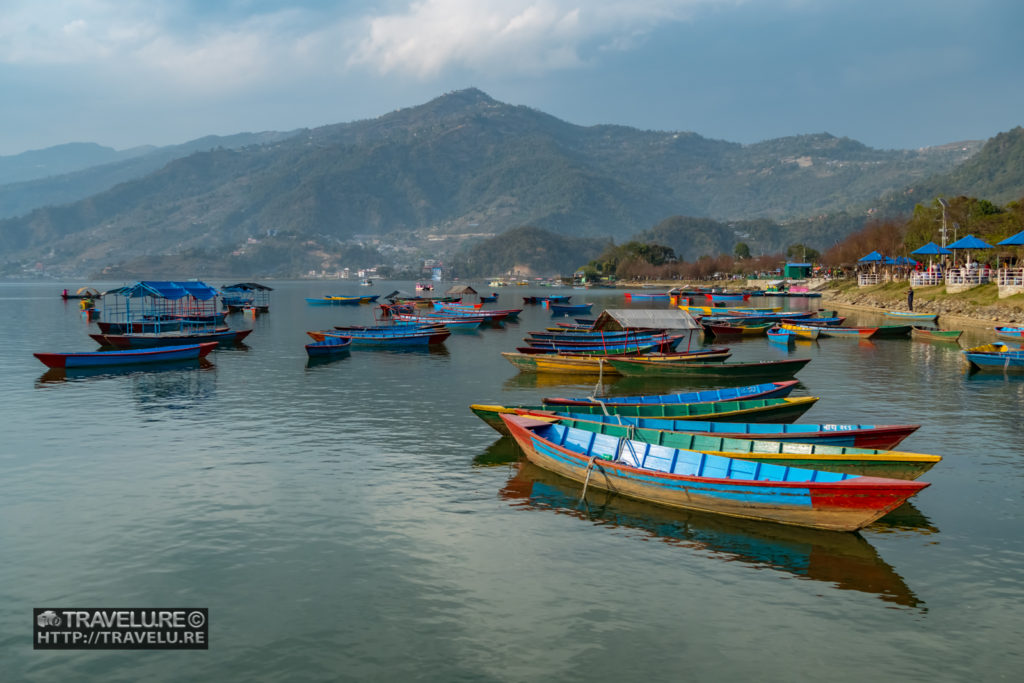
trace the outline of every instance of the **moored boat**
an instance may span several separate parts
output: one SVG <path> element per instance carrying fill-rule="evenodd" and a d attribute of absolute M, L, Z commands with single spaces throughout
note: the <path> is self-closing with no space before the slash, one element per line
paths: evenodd
<path fill-rule="evenodd" d="M 351 348 L 352 342 L 351 337 L 329 337 L 322 340 L 313 342 L 305 345 L 305 349 L 309 358 L 331 356 L 349 352 Z"/>
<path fill-rule="evenodd" d="M 89 334 L 91 338 L 102 346 L 114 347 L 122 349 L 135 349 L 177 345 L 198 344 L 209 342 L 215 342 L 224 345 L 239 344 L 251 333 L 252 329 L 235 330 L 224 328 L 211 331 L 190 331 L 153 333 Z"/>
<path fill-rule="evenodd" d="M 604 397 L 576 397 L 572 398 L 554 397 L 544 397 L 542 403 L 553 406 L 604 405 L 651 405 L 675 403 L 694 403 L 743 400 L 757 398 L 776 398 L 788 396 L 799 382 L 795 380 L 790 380 L 735 387 L 695 391 L 674 394 Z"/>
<path fill-rule="evenodd" d="M 961 330 L 941 330 L 914 326 L 910 335 L 914 339 L 933 341 L 956 342 L 964 332 Z"/>
<path fill-rule="evenodd" d="M 938 314 L 918 313 L 907 311 L 891 310 L 884 313 L 885 316 L 918 322 L 934 322 L 938 319 Z"/>
<path fill-rule="evenodd" d="M 1024 350 L 1013 348 L 999 344 L 987 344 L 962 350 L 963 357 L 967 363 L 969 372 L 995 372 L 1007 374 L 1017 374 L 1024 373 Z"/>
<path fill-rule="evenodd" d="M 598 488 L 665 505 L 793 525 L 843 531 L 856 531 L 894 509 L 926 487 L 927 483 L 851 475 L 757 463 L 606 436 L 522 416 L 507 415 L 502 418 L 529 461 L 557 473 Z"/>
<path fill-rule="evenodd" d="M 713 377 L 774 378 L 791 378 L 812 359 L 793 359 L 765 360 L 753 362 L 719 363 L 711 364 L 672 360 L 662 360 L 642 357 L 615 358 L 608 361 L 622 374 L 628 376 L 640 375 L 645 376 L 663 375 L 668 376 Z"/>
<path fill-rule="evenodd" d="M 997 338 L 1012 341 L 1024 341 L 1024 327 L 996 326 L 994 329 Z"/>
<path fill-rule="evenodd" d="M 942 460 L 941 456 L 880 449 L 748 439 L 620 425 L 590 419 L 572 418 L 551 418 L 563 425 L 597 433 L 637 440 L 647 443 L 708 453 L 758 462 L 852 474 L 910 480 L 916 479 Z M 538 413 L 529 416 L 547 419 Z"/>
<path fill-rule="evenodd" d="M 808 410 L 818 401 L 818 397 L 800 397 L 796 398 L 776 398 L 683 404 L 604 406 L 573 406 L 572 413 L 621 416 L 625 418 L 660 418 L 674 421 L 695 420 L 722 422 L 755 422 L 759 421 L 780 423 L 793 422 Z M 544 405 L 531 405 L 509 406 L 474 404 L 469 407 L 479 418 L 501 433 L 509 435 L 500 419 L 501 414 L 525 411 L 532 412 L 549 410 Z"/>
<path fill-rule="evenodd" d="M 53 353 L 41 352 L 32 354 L 48 367 L 71 369 L 136 365 L 198 359 L 206 356 L 219 344 L 215 342 L 169 346 L 143 350 L 112 350 L 106 351 Z"/>

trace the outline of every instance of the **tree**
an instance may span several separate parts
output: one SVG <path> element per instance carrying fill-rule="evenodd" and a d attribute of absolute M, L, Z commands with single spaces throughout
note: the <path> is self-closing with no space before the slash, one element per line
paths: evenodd
<path fill-rule="evenodd" d="M 737 259 L 749 259 L 751 256 L 750 247 L 744 242 L 738 242 L 734 248 L 734 254 Z"/>
<path fill-rule="evenodd" d="M 820 254 L 818 251 L 803 244 L 798 243 L 787 248 L 786 257 L 792 260 L 798 258 L 802 260 L 801 261 L 812 262 L 820 258 Z"/>

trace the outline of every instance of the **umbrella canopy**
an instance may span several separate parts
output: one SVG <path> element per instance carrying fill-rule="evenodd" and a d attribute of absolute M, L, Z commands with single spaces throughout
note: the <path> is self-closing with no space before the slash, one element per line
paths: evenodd
<path fill-rule="evenodd" d="M 989 249 L 993 247 L 981 239 L 970 234 L 948 245 L 947 248 L 952 249 Z"/>
<path fill-rule="evenodd" d="M 919 263 L 915 260 L 905 256 L 899 256 L 892 260 L 893 263 L 897 265 L 902 265 L 915 266 Z"/>
<path fill-rule="evenodd" d="M 1024 245 L 1024 230 L 1016 234 L 997 243 L 997 245 L 1002 246 L 1020 246 Z"/>
<path fill-rule="evenodd" d="M 909 253 L 916 255 L 941 255 L 939 254 L 947 255 L 953 253 L 948 249 L 937 245 L 933 242 L 929 242 L 921 247 Z M 1020 234 L 1024 235 L 1024 231 Z"/>
<path fill-rule="evenodd" d="M 858 259 L 858 262 L 864 262 L 868 263 L 875 262 L 883 262 L 885 257 L 883 257 L 878 251 L 874 251 Z"/>

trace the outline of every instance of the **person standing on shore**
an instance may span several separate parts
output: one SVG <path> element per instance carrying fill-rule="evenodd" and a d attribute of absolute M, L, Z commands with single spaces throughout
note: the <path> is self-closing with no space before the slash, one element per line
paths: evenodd
<path fill-rule="evenodd" d="M 913 310 L 914 291 L 911 286 L 908 290 L 907 299 L 908 311 L 912 312 Z"/>

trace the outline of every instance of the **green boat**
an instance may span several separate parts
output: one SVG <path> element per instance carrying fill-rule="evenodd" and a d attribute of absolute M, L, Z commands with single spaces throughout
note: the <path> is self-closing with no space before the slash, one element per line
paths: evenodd
<path fill-rule="evenodd" d="M 595 415 L 613 414 L 629 417 L 662 418 L 677 420 L 710 420 L 722 422 L 758 422 L 791 423 L 801 416 L 818 401 L 819 397 L 799 397 L 682 404 L 573 406 L 573 413 Z M 514 413 L 533 412 L 550 413 L 550 407 L 542 405 L 524 406 L 509 406 L 474 404 L 469 407 L 480 418 L 501 434 L 511 436 L 501 417 L 501 413 Z"/>
<path fill-rule="evenodd" d="M 698 377 L 724 377 L 749 379 L 782 379 L 791 378 L 812 359 L 787 359 L 752 362 L 703 364 L 683 361 L 650 359 L 639 357 L 609 359 L 609 363 L 621 374 L 626 376 L 679 375 Z"/>
<path fill-rule="evenodd" d="M 558 422 L 570 427 L 656 445 L 702 452 L 756 462 L 842 473 L 910 480 L 917 478 L 941 460 L 941 456 L 897 451 L 814 444 L 799 444 L 771 441 L 730 438 L 612 424 L 571 418 L 559 418 Z"/>
<path fill-rule="evenodd" d="M 933 341 L 956 342 L 964 332 L 961 330 L 942 330 L 915 326 L 912 330 L 911 335 L 913 339 Z"/>

